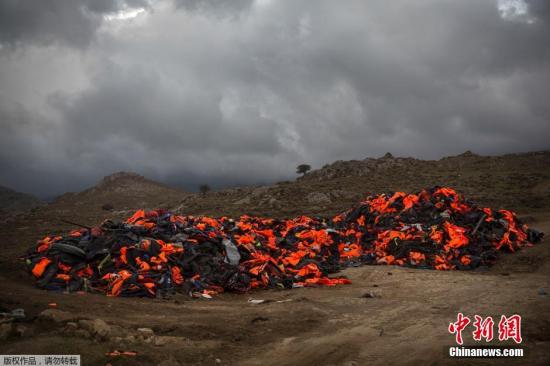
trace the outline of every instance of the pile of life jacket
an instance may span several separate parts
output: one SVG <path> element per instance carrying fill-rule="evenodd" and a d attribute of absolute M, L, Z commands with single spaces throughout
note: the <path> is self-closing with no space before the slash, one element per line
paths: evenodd
<path fill-rule="evenodd" d="M 100 292 L 112 296 L 138 296 L 165 297 L 181 291 L 195 297 L 208 297 L 224 291 L 243 292 L 259 288 L 288 288 L 310 286 L 331 286 L 351 283 L 347 278 L 333 275 L 346 267 L 367 264 L 382 264 L 441 270 L 466 270 L 494 264 L 500 251 L 511 252 L 540 241 L 543 234 L 527 227 L 510 211 L 478 207 L 449 188 L 436 187 L 413 194 L 400 192 L 370 196 L 355 207 L 330 219 L 304 216 L 284 220 L 245 216 L 235 220 L 227 217 L 181 216 L 162 210 L 138 211 L 124 222 L 105 221 L 98 227 L 78 229 L 62 236 L 49 236 L 39 241 L 25 256 L 26 263 L 40 288 L 51 290 Z"/>

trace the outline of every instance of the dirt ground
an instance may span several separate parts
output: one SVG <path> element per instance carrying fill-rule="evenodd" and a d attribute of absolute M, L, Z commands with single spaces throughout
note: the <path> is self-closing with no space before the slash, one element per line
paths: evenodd
<path fill-rule="evenodd" d="M 17 326 L 26 328 L 0 342 L 0 354 L 81 354 L 83 365 L 155 365 L 164 361 L 163 365 L 362 365 L 424 364 L 431 365 L 454 364 L 491 365 L 495 364 L 550 365 L 550 295 L 543 294 L 550 291 L 550 245 L 548 237 L 540 244 L 511 255 L 504 255 L 493 268 L 473 272 L 418 270 L 389 266 L 365 266 L 344 271 L 354 284 L 330 288 L 310 288 L 275 291 L 256 291 L 247 295 L 223 294 L 211 299 L 190 299 L 180 294 L 171 300 L 114 298 L 91 294 L 69 294 L 45 292 L 34 287 L 32 279 L 13 258 L 30 243 L 18 243 L 6 248 L 7 232 L 3 232 L 4 249 L 0 258 L 0 306 L 5 309 L 24 308 L 28 318 Z M 523 317 L 522 330 L 525 357 L 517 359 L 450 359 L 447 348 L 454 344 L 454 336 L 447 332 L 448 322 L 455 321 L 458 311 L 468 315 L 493 316 L 497 323 L 501 314 L 519 314 Z M 53 303 L 77 323 L 79 319 L 103 319 L 111 329 L 106 337 L 94 337 L 66 326 L 64 321 L 37 320 L 37 315 Z M 533 214 L 530 226 L 550 233 L 550 212 Z M 115 350 L 136 351 L 138 355 L 111 357 L 104 353 Z M 153 329 L 154 337 L 146 338 L 136 329 L 145 327 Z M 248 302 L 248 298 L 274 300 L 255 305 Z M 474 345 L 470 329 L 465 335 L 465 345 Z M 503 345 L 508 343 L 493 340 L 490 344 Z M 375 297 L 363 297 L 369 292 Z"/>

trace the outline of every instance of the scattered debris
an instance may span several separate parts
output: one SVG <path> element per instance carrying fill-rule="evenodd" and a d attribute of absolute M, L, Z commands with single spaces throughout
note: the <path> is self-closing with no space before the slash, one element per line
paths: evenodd
<path fill-rule="evenodd" d="M 179 216 L 164 210 L 138 211 L 125 222 L 104 221 L 99 227 L 89 227 L 75 223 L 80 228 L 62 236 L 47 236 L 28 251 L 25 260 L 39 287 L 50 290 L 98 292 L 113 296 L 135 296 L 168 297 L 178 291 L 197 297 L 210 299 L 213 295 L 225 291 L 241 293 L 258 288 L 290 288 L 310 286 L 331 286 L 351 283 L 346 277 L 328 277 L 346 267 L 364 264 L 382 264 L 441 270 L 467 270 L 494 264 L 500 251 L 511 252 L 540 241 L 543 234 L 527 227 L 510 211 L 478 207 L 449 188 L 434 187 L 414 194 L 400 192 L 370 196 L 355 207 L 330 219 L 303 216 L 285 220 L 244 216 L 238 220 L 222 217 L 217 219 L 203 216 Z"/>
<path fill-rule="evenodd" d="M 248 303 L 253 304 L 255 305 L 264 303 L 269 302 L 272 300 L 256 299 L 249 298 L 248 301 Z"/>
<path fill-rule="evenodd" d="M 376 293 L 372 291 L 369 291 L 360 296 L 363 298 L 375 298 L 380 297 L 380 296 L 376 294 Z"/>
<path fill-rule="evenodd" d="M 9 322 L 16 320 L 20 320 L 25 318 L 25 314 L 24 309 L 20 308 L 16 308 L 9 312 L 0 312 L 0 323 Z"/>
<path fill-rule="evenodd" d="M 284 303 L 293 301 L 293 299 L 275 300 L 276 301 L 269 299 L 257 299 L 249 298 L 248 301 L 248 303 L 255 305 L 261 304 L 274 303 L 272 302 L 279 303 Z"/>
<path fill-rule="evenodd" d="M 538 294 L 543 296 L 546 295 L 547 295 L 547 293 L 545 289 L 541 287 L 541 288 L 538 289 Z"/>
<path fill-rule="evenodd" d="M 284 300 L 277 300 L 276 303 L 282 303 L 291 302 L 294 300 L 292 299 L 286 299 Z"/>
<path fill-rule="evenodd" d="M 251 323 L 262 322 L 268 321 L 269 319 L 269 318 L 261 316 L 260 316 L 253 318 L 251 321 Z"/>

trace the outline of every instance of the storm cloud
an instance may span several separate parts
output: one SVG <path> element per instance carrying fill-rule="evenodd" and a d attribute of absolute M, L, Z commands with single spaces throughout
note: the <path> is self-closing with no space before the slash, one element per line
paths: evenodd
<path fill-rule="evenodd" d="M 436 158 L 469 150 L 484 154 L 493 154 L 548 149 L 550 132 L 550 41 L 550 13 L 547 0 L 490 0 L 354 1 L 199 0 L 149 1 L 3 1 L 0 5 L 0 184 L 44 196 L 80 189 L 117 170 L 130 170 L 173 184 L 192 187 L 204 181 L 216 187 L 235 184 L 269 182 L 294 176 L 294 166 L 305 162 L 317 167 L 335 160 L 379 156 L 388 151 L 395 155 Z"/>

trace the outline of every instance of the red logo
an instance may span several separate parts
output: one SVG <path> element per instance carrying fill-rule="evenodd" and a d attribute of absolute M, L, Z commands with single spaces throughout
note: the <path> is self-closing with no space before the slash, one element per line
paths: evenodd
<path fill-rule="evenodd" d="M 502 315 L 500 321 L 498 325 L 499 333 L 499 340 L 502 341 L 512 338 L 516 343 L 520 344 L 522 342 L 521 331 L 521 316 L 516 314 L 515 314 L 507 318 L 506 316 Z"/>
<path fill-rule="evenodd" d="M 502 315 L 498 324 L 498 337 L 499 341 L 504 341 L 512 338 L 516 343 L 520 344 L 522 342 L 521 329 L 521 315 L 514 314 L 509 317 Z M 474 341 L 482 341 L 483 338 L 487 342 L 492 341 L 494 336 L 494 322 L 491 316 L 484 318 L 478 315 L 474 315 L 474 320 L 473 325 L 475 329 L 472 333 L 472 337 Z M 451 322 L 448 327 L 449 333 L 455 335 L 456 344 L 463 345 L 463 338 L 462 333 L 468 326 L 471 322 L 471 319 L 461 313 L 458 313 L 456 322 Z"/>
<path fill-rule="evenodd" d="M 493 330 L 494 322 L 491 315 L 484 319 L 476 314 L 475 319 L 474 325 L 475 329 L 473 333 L 473 339 L 476 341 L 481 341 L 482 338 L 484 338 L 486 342 L 490 342 L 493 338 Z"/>
<path fill-rule="evenodd" d="M 471 321 L 468 317 L 464 317 L 462 313 L 458 313 L 457 317 L 457 321 L 454 323 L 450 323 L 448 329 L 451 334 L 456 334 L 456 343 L 460 345 L 464 344 L 463 343 L 462 336 L 462 332 Z"/>

